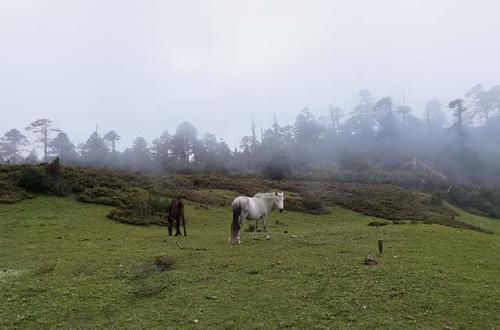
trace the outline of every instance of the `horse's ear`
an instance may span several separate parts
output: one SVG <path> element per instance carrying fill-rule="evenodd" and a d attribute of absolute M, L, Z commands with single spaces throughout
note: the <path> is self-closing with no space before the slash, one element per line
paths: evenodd
<path fill-rule="evenodd" d="M 278 196 L 278 192 L 275 192 L 275 195 Z"/>

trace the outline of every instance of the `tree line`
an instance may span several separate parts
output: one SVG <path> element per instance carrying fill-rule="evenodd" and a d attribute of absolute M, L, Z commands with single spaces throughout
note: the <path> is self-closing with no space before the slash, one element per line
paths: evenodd
<path fill-rule="evenodd" d="M 272 127 L 258 129 L 253 121 L 249 126 L 249 134 L 241 137 L 239 148 L 232 149 L 224 142 L 209 132 L 200 137 L 196 128 L 188 122 L 181 123 L 172 135 L 167 130 L 151 142 L 142 137 L 137 137 L 129 147 L 119 152 L 116 147 L 121 138 L 117 132 L 112 130 L 103 135 L 93 132 L 85 143 L 75 146 L 66 133 L 55 127 L 50 119 L 39 119 L 29 124 L 24 130 L 34 134 L 35 138 L 32 142 L 42 146 L 43 152 L 41 160 L 34 150 L 24 157 L 23 152 L 30 143 L 21 130 L 11 129 L 0 139 L 0 162 L 13 164 L 45 162 L 58 156 L 63 163 L 94 167 L 103 167 L 139 171 L 153 171 L 159 173 L 263 173 L 276 179 L 310 171 L 360 171 L 374 169 L 389 171 L 397 169 L 410 159 L 417 158 L 453 179 L 479 182 L 495 180 L 500 181 L 500 85 L 489 88 L 477 84 L 462 97 L 444 104 L 435 98 L 426 103 L 423 117 L 418 117 L 409 105 L 396 103 L 389 97 L 376 98 L 367 90 L 360 91 L 357 104 L 350 110 L 332 106 L 320 116 L 316 115 L 306 107 L 299 112 L 294 123 L 281 125 L 275 115 Z"/>

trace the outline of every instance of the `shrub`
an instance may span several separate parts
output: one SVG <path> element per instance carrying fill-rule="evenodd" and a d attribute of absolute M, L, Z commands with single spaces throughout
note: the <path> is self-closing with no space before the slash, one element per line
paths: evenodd
<path fill-rule="evenodd" d="M 53 186 L 51 178 L 47 175 L 46 170 L 42 167 L 27 167 L 22 170 L 18 180 L 18 186 L 27 190 L 28 191 L 36 193 L 46 193 L 52 190 Z"/>
<path fill-rule="evenodd" d="M 302 199 L 302 203 L 305 208 L 309 210 L 314 210 L 318 209 L 323 208 L 323 204 L 321 200 L 319 199 L 313 197 L 315 196 L 309 195 L 305 195 L 303 201 Z"/>
<path fill-rule="evenodd" d="M 152 213 L 158 213 L 165 214 L 169 211 L 171 202 L 169 198 L 167 197 L 151 197 L 150 200 L 150 204 Z"/>
<path fill-rule="evenodd" d="M 441 192 L 435 192 L 431 194 L 430 199 L 430 204 L 434 206 L 442 206 L 443 204 L 443 196 Z"/>
<path fill-rule="evenodd" d="M 31 197 L 33 197 L 31 195 L 27 193 L 27 192 L 16 185 L 9 182 L 0 182 L 0 203 L 15 203 Z"/>
<path fill-rule="evenodd" d="M 63 168 L 58 157 L 56 157 L 53 161 L 46 165 L 45 168 L 47 175 L 50 179 L 51 184 L 51 188 L 53 192 L 59 195 L 64 195 L 68 194 L 70 190 L 68 185 L 63 179 Z"/>
<path fill-rule="evenodd" d="M 129 207 L 120 207 L 110 211 L 107 216 L 110 219 L 118 222 L 135 225 L 148 225 L 151 223 L 149 218 L 137 217 L 134 213 L 133 209 Z"/>
<path fill-rule="evenodd" d="M 78 201 L 89 203 L 103 204 L 104 205 L 119 206 L 123 205 L 126 199 L 126 195 L 116 190 L 100 186 L 88 188 L 83 191 L 77 198 Z"/>
<path fill-rule="evenodd" d="M 384 221 L 372 221 L 368 223 L 368 226 L 373 226 L 377 227 L 384 226 L 390 224 L 390 222 Z"/>
<path fill-rule="evenodd" d="M 328 213 L 328 210 L 326 210 L 323 203 L 321 199 L 317 198 L 310 194 L 305 194 L 302 200 L 302 204 L 306 212 L 315 214 L 319 214 Z"/>
<path fill-rule="evenodd" d="M 129 188 L 124 195 L 120 205 L 109 213 L 108 218 L 117 221 L 130 224 L 141 225 L 146 225 L 153 224 L 164 225 L 166 214 L 169 208 L 169 202 L 168 198 L 155 196 L 143 189 L 139 188 Z"/>

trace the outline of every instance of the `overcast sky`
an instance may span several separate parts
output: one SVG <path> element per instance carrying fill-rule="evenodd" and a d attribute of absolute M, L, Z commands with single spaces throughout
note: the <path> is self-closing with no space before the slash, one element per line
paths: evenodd
<path fill-rule="evenodd" d="M 0 0 L 0 134 L 14 127 L 22 130 L 33 119 L 49 117 L 77 143 L 85 141 L 98 123 L 100 134 L 114 128 L 123 138 L 119 148 L 127 147 L 135 136 L 144 136 L 150 141 L 167 128 L 171 133 L 179 123 L 186 120 L 192 122 L 202 134 L 207 131 L 214 132 L 232 147 L 241 135 L 248 134 L 252 117 L 269 126 L 274 111 L 281 123 L 291 123 L 301 108 L 308 106 L 315 114 L 326 113 L 329 104 L 351 108 L 357 100 L 357 91 L 368 87 L 377 97 L 392 96 L 396 101 L 403 98 L 419 112 L 428 99 L 438 96 L 445 102 L 461 96 L 467 89 L 480 82 L 488 86 L 500 83 L 500 1 L 494 0 L 330 0 L 262 0 L 178 1 L 126 0 Z"/>

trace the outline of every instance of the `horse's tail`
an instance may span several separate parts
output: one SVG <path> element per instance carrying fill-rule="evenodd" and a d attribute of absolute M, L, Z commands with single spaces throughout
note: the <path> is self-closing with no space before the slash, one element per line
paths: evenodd
<path fill-rule="evenodd" d="M 232 206 L 233 208 L 232 212 L 233 214 L 233 218 L 231 226 L 231 234 L 230 243 L 233 244 L 238 243 L 238 236 L 240 229 L 240 217 L 242 209 L 241 205 L 239 200 L 234 202 Z"/>

